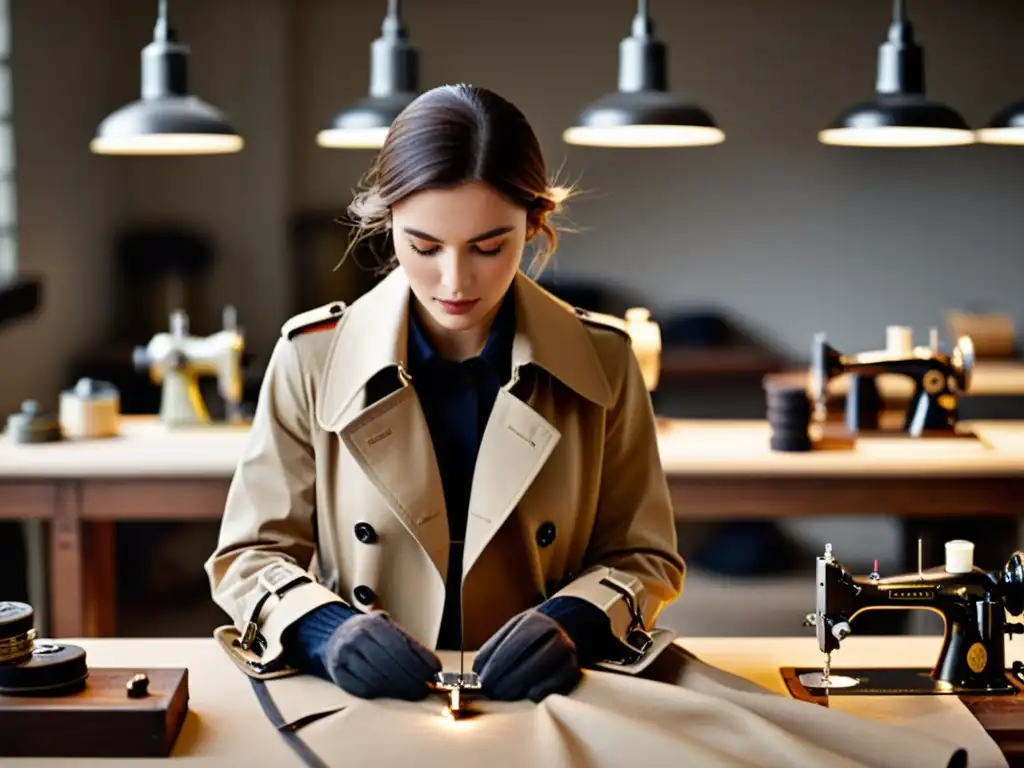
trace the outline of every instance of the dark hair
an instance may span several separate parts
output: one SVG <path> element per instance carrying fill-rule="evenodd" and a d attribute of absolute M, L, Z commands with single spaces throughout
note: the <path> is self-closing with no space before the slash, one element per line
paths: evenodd
<path fill-rule="evenodd" d="M 527 211 L 527 241 L 539 235 L 545 239 L 545 248 L 534 247 L 531 269 L 538 275 L 558 247 L 558 234 L 548 218 L 559 211 L 569 191 L 550 185 L 539 141 L 521 110 L 490 90 L 465 84 L 439 86 L 422 94 L 406 107 L 393 122 L 381 150 L 347 211 L 356 231 L 349 250 L 363 238 L 387 232 L 391 225 L 391 205 L 420 190 L 452 187 L 464 182 L 483 181 Z"/>

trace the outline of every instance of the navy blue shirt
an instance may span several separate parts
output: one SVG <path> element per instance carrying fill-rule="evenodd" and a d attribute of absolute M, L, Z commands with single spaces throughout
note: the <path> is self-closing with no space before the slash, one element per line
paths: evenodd
<path fill-rule="evenodd" d="M 447 511 L 450 540 L 449 568 L 446 578 L 446 598 L 437 646 L 440 650 L 461 648 L 461 598 L 462 562 L 470 493 L 481 440 L 499 390 L 511 378 L 511 357 L 516 325 L 514 293 L 511 289 L 503 300 L 481 354 L 465 361 L 450 360 L 437 353 L 414 310 L 409 313 L 408 368 L 429 428 L 441 478 Z M 333 602 L 313 611 L 291 627 L 283 640 L 296 662 L 309 671 L 326 676 L 321 655 L 323 645 L 337 626 L 358 611 Z M 599 651 L 611 636 L 605 612 L 586 602 L 572 597 L 546 601 L 539 609 L 556 619 L 576 643 L 583 661 Z"/>
<path fill-rule="evenodd" d="M 415 312 L 410 312 L 408 355 L 409 371 L 429 428 L 444 492 L 451 544 L 446 582 L 446 599 L 438 643 L 440 649 L 460 649 L 462 563 L 470 493 L 480 443 L 499 390 L 511 378 L 511 356 L 516 324 L 514 294 L 510 289 L 498 310 L 488 337 L 480 354 L 464 361 L 451 360 L 440 355 L 434 347 Z"/>

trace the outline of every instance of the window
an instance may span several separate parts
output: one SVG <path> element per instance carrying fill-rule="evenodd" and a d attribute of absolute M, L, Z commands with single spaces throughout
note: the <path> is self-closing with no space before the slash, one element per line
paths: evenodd
<path fill-rule="evenodd" d="M 15 173 L 15 155 L 11 69 L 10 64 L 11 33 L 10 16 L 10 0 L 0 0 L 0 282 L 13 277 L 17 271 L 17 217 Z"/>

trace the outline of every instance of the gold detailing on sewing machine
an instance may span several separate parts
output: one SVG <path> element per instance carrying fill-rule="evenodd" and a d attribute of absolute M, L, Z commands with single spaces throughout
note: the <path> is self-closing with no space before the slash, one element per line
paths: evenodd
<path fill-rule="evenodd" d="M 984 646 L 980 642 L 976 642 L 969 649 L 966 657 L 968 665 L 973 672 L 978 673 L 983 671 L 987 663 L 987 652 Z"/>
<path fill-rule="evenodd" d="M 926 392 L 930 394 L 936 394 L 944 389 L 946 382 L 946 377 L 941 371 L 932 369 L 926 372 L 923 377 L 922 381 L 922 385 Z"/>
<path fill-rule="evenodd" d="M 0 663 L 3 663 L 16 660 L 31 653 L 33 649 L 37 631 L 33 628 L 22 634 L 0 640 Z"/>

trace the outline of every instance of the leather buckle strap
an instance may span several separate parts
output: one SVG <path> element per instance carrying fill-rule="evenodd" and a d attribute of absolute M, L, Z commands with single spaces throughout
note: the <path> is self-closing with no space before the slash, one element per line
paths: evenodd
<path fill-rule="evenodd" d="M 260 583 L 265 586 L 265 590 L 255 604 L 245 625 L 238 643 L 239 647 L 247 651 L 254 651 L 260 654 L 266 648 L 262 637 L 259 633 L 259 618 L 267 601 L 273 596 L 280 600 L 289 591 L 302 584 L 311 583 L 312 579 L 305 573 L 297 574 L 287 578 L 290 574 L 281 572 L 276 579 L 274 572 L 277 566 L 272 566 L 266 576 L 261 575 Z"/>
<path fill-rule="evenodd" d="M 602 578 L 599 583 L 619 593 L 626 603 L 631 619 L 631 623 L 627 630 L 627 635 L 638 627 L 642 630 L 646 631 L 640 606 L 636 602 L 632 593 L 622 585 L 608 578 Z"/>
<path fill-rule="evenodd" d="M 637 661 L 650 650 L 654 643 L 653 637 L 645 626 L 641 609 L 631 592 L 622 585 L 608 578 L 603 578 L 599 583 L 619 593 L 625 602 L 631 618 L 631 622 L 627 629 L 624 637 L 619 640 L 628 650 L 627 658 L 621 659 L 622 663 L 631 664 Z"/>

